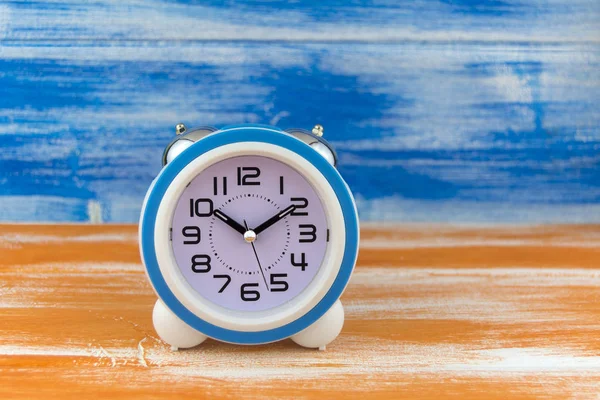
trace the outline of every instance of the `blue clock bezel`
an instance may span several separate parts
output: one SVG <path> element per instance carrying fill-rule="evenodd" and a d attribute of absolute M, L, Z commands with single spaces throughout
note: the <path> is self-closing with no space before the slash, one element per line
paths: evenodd
<path fill-rule="evenodd" d="M 168 308 L 188 325 L 208 336 L 221 341 L 240 344 L 260 344 L 280 340 L 294 335 L 311 325 L 327 312 L 343 292 L 349 280 L 355 264 L 358 251 L 359 231 L 358 218 L 352 197 L 348 187 L 335 168 L 309 146 L 301 141 L 286 134 L 276 128 L 259 126 L 228 126 L 228 127 L 193 144 L 170 163 L 165 166 L 157 178 L 147 198 L 140 227 L 141 253 L 152 285 L 158 295 Z M 329 182 L 337 197 L 343 213 L 346 234 L 344 252 L 339 272 L 332 285 L 321 301 L 303 316 L 281 327 L 262 331 L 248 332 L 233 330 L 220 327 L 203 320 L 187 309 L 175 296 L 167 285 L 160 271 L 156 255 L 154 236 L 157 212 L 166 191 L 177 175 L 192 161 L 203 154 L 220 146 L 239 142 L 261 142 L 283 147 L 296 153 L 315 166 Z"/>

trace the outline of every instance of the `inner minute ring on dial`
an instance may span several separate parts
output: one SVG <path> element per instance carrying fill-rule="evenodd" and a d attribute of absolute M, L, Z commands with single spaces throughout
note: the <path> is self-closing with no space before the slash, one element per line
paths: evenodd
<path fill-rule="evenodd" d="M 257 275 L 261 273 L 256 270 L 247 271 L 236 268 L 237 266 L 230 263 L 226 260 L 227 256 L 222 256 L 222 252 L 217 251 L 217 245 L 215 241 L 214 226 L 220 222 L 212 215 L 209 226 L 209 242 L 212 254 L 223 266 L 231 271 L 241 275 Z M 270 198 L 259 194 L 246 193 L 244 194 L 233 196 L 216 208 L 226 213 L 229 205 L 246 198 L 252 198 L 257 200 L 261 200 L 273 207 L 274 212 L 280 211 L 282 208 Z M 289 248 L 291 232 L 290 225 L 288 218 L 284 218 L 281 222 L 286 228 L 285 242 L 276 260 L 265 266 L 265 270 L 270 270 L 276 267 L 281 260 L 283 260 Z"/>

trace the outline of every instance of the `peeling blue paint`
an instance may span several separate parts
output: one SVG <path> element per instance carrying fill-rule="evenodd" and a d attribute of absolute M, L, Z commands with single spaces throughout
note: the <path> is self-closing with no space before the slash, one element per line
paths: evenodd
<path fill-rule="evenodd" d="M 269 2 L 216 3 L 151 1 L 145 4 L 107 1 L 90 4 L 5 1 L 0 7 L 11 23 L 0 26 L 0 182 L 0 221 L 88 221 L 91 205 L 100 207 L 103 222 L 135 222 L 144 192 L 160 168 L 161 151 L 172 138 L 175 123 L 220 126 L 246 122 L 308 128 L 317 123 L 324 124 L 326 138 L 338 148 L 341 170 L 357 198 L 363 220 L 483 222 L 600 222 L 600 43 L 596 40 L 600 22 L 600 8 L 595 1 L 584 0 L 571 5 L 558 0 L 552 9 L 542 2 L 480 1 L 403 2 L 393 5 L 374 2 L 330 3 L 324 8 L 311 1 L 275 6 Z M 183 29 L 173 30 L 172 19 L 182 21 Z M 195 27 L 215 23 L 212 33 Z"/>

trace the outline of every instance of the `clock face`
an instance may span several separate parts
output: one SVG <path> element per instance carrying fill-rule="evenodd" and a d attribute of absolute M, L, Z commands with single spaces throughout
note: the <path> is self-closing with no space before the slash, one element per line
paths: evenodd
<path fill-rule="evenodd" d="M 256 156 L 238 156 L 218 162 L 205 169 L 190 182 L 178 200 L 172 222 L 171 233 L 172 249 L 179 269 L 190 286 L 201 295 L 216 304 L 236 311 L 262 311 L 279 306 L 291 300 L 307 288 L 321 267 L 327 248 L 330 234 L 324 208 L 316 191 L 300 173 L 288 165 L 268 157 Z"/>

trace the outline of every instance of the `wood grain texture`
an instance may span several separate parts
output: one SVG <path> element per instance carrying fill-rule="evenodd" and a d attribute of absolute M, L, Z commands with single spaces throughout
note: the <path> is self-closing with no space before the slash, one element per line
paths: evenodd
<path fill-rule="evenodd" d="M 81 221 L 136 222 L 145 190 L 160 168 L 160 153 L 173 137 L 175 123 L 219 126 L 244 122 L 308 128 L 319 122 L 325 126 L 325 137 L 335 145 L 340 155 L 340 169 L 357 198 L 362 219 L 422 222 L 600 222 L 600 108 L 600 2 L 594 0 L 483 1 L 479 0 L 359 1 L 328 1 L 304 0 L 291 3 L 254 0 L 237 1 L 98 0 L 90 3 L 73 0 L 26 1 L 12 0 L 0 3 L 0 221 Z"/>
<path fill-rule="evenodd" d="M 359 263 L 344 297 L 347 319 L 342 335 L 324 352 L 301 349 L 290 341 L 254 347 L 241 347 L 209 341 L 194 349 L 172 353 L 156 336 L 151 325 L 151 312 L 155 297 L 140 266 L 135 227 L 124 225 L 85 226 L 81 225 L 2 225 L 0 229 L 0 399 L 108 397 L 115 399 L 138 398 L 449 398 L 597 398 L 600 388 L 600 271 L 600 226 L 482 226 L 412 225 L 363 228 Z"/>

